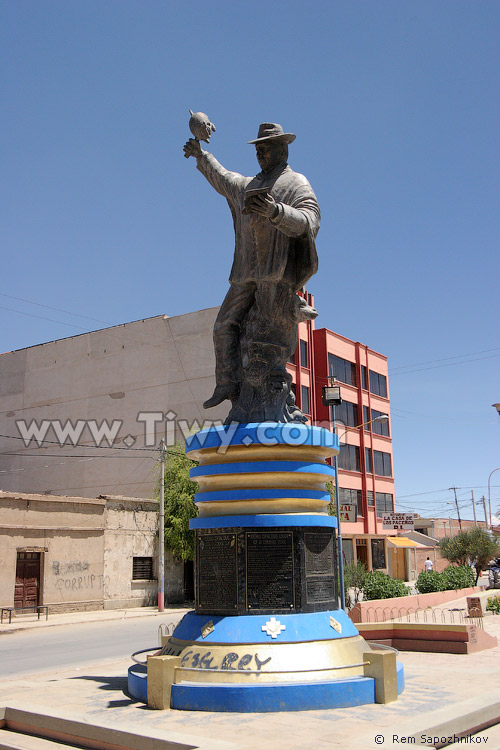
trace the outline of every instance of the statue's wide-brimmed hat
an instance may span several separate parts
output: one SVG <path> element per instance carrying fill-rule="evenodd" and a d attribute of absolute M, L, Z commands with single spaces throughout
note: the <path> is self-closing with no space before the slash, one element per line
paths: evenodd
<path fill-rule="evenodd" d="M 283 140 L 287 143 L 291 143 L 296 139 L 296 135 L 292 133 L 284 133 L 282 126 L 280 124 L 272 123 L 261 123 L 259 127 L 258 135 L 257 139 L 247 142 L 250 144 L 255 144 L 279 139 Z"/>

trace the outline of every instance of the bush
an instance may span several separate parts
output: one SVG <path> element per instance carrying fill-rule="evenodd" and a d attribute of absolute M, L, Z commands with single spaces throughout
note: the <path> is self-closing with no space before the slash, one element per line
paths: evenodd
<path fill-rule="evenodd" d="M 449 566 L 441 574 L 443 582 L 442 590 L 447 590 L 467 588 L 475 586 L 475 571 L 469 566 L 463 566 L 459 567 L 455 566 Z"/>
<path fill-rule="evenodd" d="M 416 591 L 420 594 L 435 592 L 443 590 L 442 585 L 443 585 L 442 574 L 435 571 L 424 571 L 419 574 L 416 583 Z"/>
<path fill-rule="evenodd" d="M 420 573 L 416 582 L 416 590 L 420 594 L 442 591 L 453 590 L 471 587 L 475 585 L 475 571 L 468 566 L 449 566 L 441 573 L 434 571 L 424 572 Z"/>
<path fill-rule="evenodd" d="M 500 595 L 496 595 L 496 596 L 488 598 L 488 600 L 486 610 L 491 611 L 492 611 L 496 614 L 500 614 Z"/>
<path fill-rule="evenodd" d="M 367 574 L 363 591 L 364 600 L 386 599 L 389 598 L 406 596 L 411 593 L 410 589 L 400 580 L 391 578 L 391 577 L 379 571 L 370 571 Z"/>

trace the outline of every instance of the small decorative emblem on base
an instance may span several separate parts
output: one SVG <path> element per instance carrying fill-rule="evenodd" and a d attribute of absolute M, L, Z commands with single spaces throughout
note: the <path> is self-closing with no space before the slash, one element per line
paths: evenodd
<path fill-rule="evenodd" d="M 334 618 L 330 615 L 330 626 L 334 629 L 340 634 L 342 633 L 342 627 L 340 623 Z"/>
<path fill-rule="evenodd" d="M 201 629 L 202 638 L 205 639 L 208 635 L 214 631 L 214 625 L 212 620 L 210 620 L 206 623 L 205 623 Z"/>
<path fill-rule="evenodd" d="M 281 625 L 281 623 L 272 616 L 269 621 L 261 628 L 263 632 L 265 632 L 275 640 L 279 634 L 286 629 L 286 625 Z"/>

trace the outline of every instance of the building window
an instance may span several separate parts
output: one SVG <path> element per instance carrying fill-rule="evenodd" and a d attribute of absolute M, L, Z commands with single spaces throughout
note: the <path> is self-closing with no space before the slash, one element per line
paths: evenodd
<path fill-rule="evenodd" d="M 374 495 L 372 491 L 367 491 L 367 502 L 368 506 L 374 506 L 375 502 L 374 501 Z"/>
<path fill-rule="evenodd" d="M 373 394 L 381 396 L 387 398 L 387 381 L 386 376 L 383 375 L 370 370 L 369 372 L 370 390 Z"/>
<path fill-rule="evenodd" d="M 377 475 L 390 477 L 392 476 L 391 457 L 389 453 L 374 450 L 374 473 Z"/>
<path fill-rule="evenodd" d="M 393 502 L 393 495 L 389 493 L 382 493 L 376 492 L 376 509 L 377 517 L 381 517 L 385 513 L 390 513 L 394 511 Z"/>
<path fill-rule="evenodd" d="M 309 393 L 309 387 L 305 386 L 301 386 L 301 396 L 302 402 L 301 409 L 305 414 L 310 414 Z"/>
<path fill-rule="evenodd" d="M 370 425 L 368 424 L 370 420 L 370 410 L 368 406 L 363 406 L 363 420 L 364 428 L 365 432 L 370 430 Z"/>
<path fill-rule="evenodd" d="M 367 370 L 366 366 L 362 365 L 361 366 L 361 375 L 362 389 L 367 390 Z"/>
<path fill-rule="evenodd" d="M 371 474 L 372 472 L 373 474 L 372 460 L 371 449 L 369 448 L 365 448 L 365 454 L 366 472 Z"/>
<path fill-rule="evenodd" d="M 153 557 L 133 557 L 133 563 L 132 580 L 154 580 L 153 569 Z"/>
<path fill-rule="evenodd" d="M 338 467 L 343 470 L 360 472 L 360 451 L 358 446 L 348 445 L 341 445 L 338 460 Z"/>
<path fill-rule="evenodd" d="M 308 346 L 306 341 L 302 340 L 300 340 L 300 360 L 301 366 L 306 367 L 308 367 Z"/>
<path fill-rule="evenodd" d="M 329 375 L 342 382 L 353 386 L 357 385 L 355 364 L 330 353 L 329 352 L 328 359 Z"/>
<path fill-rule="evenodd" d="M 372 422 L 371 428 L 374 434 L 389 437 L 389 422 L 388 420 L 384 422 Z M 384 412 L 380 412 L 372 409 L 372 420 L 373 420 L 385 414 Z"/>
<path fill-rule="evenodd" d="M 362 499 L 362 495 L 361 490 L 343 488 L 339 488 L 339 502 L 342 504 L 354 504 L 357 508 L 357 516 L 363 516 Z"/>
<path fill-rule="evenodd" d="M 340 406 L 335 407 L 335 420 L 341 422 L 346 426 L 355 427 L 359 425 L 358 412 L 358 405 L 344 400 Z M 330 419 L 333 421 L 333 408 L 331 407 Z"/>
<path fill-rule="evenodd" d="M 288 358 L 288 362 L 292 364 L 295 364 L 295 352 L 293 352 Z"/>
<path fill-rule="evenodd" d="M 386 568 L 386 563 L 384 541 L 383 539 L 371 539 L 372 557 L 372 566 L 374 570 L 378 570 Z"/>

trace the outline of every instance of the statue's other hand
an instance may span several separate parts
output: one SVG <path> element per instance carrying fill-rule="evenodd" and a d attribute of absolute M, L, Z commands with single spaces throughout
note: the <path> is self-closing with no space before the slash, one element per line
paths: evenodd
<path fill-rule="evenodd" d="M 188 158 L 191 156 L 197 157 L 201 155 L 202 151 L 201 146 L 199 141 L 195 139 L 189 139 L 186 143 L 183 148 L 185 157 Z"/>
<path fill-rule="evenodd" d="M 257 195 L 250 200 L 248 204 L 248 209 L 250 213 L 256 213 L 267 218 L 274 218 L 278 213 L 278 205 L 272 196 L 268 195 Z"/>

